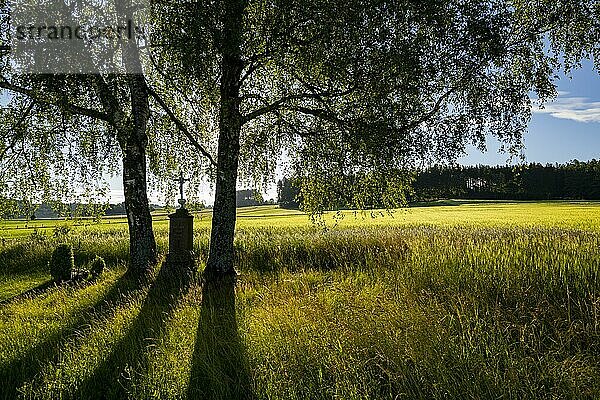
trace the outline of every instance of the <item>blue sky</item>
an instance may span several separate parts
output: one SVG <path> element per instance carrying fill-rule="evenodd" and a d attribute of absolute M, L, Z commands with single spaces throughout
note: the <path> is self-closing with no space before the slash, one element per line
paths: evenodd
<path fill-rule="evenodd" d="M 546 105 L 544 110 L 535 110 L 527 133 L 524 138 L 526 148 L 524 152 L 527 162 L 554 163 L 563 163 L 575 159 L 582 161 L 593 159 L 600 159 L 600 75 L 593 68 L 590 62 L 586 62 L 582 68 L 574 72 L 571 79 L 562 76 L 558 83 L 559 97 Z M 498 143 L 491 137 L 488 141 L 488 151 L 483 153 L 474 148 L 470 149 L 469 154 L 458 161 L 462 164 L 466 165 L 477 164 L 504 164 L 507 160 L 507 155 L 498 153 Z"/>

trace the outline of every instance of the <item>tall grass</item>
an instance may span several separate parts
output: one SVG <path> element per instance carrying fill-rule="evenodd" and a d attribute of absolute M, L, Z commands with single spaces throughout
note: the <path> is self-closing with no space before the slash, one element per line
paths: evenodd
<path fill-rule="evenodd" d="M 477 230 L 462 228 L 447 229 L 422 227 L 377 231 L 348 231 L 335 235 L 328 253 L 324 253 L 319 239 L 306 243 L 303 254 L 320 256 L 312 268 L 306 268 L 305 258 L 290 260 L 290 265 L 298 265 L 304 272 L 280 274 L 276 283 L 246 291 L 244 297 L 249 314 L 245 314 L 243 332 L 249 342 L 250 356 L 261 370 L 255 374 L 260 391 L 278 397 L 282 392 L 286 398 L 393 398 L 400 394 L 409 398 L 596 398 L 600 393 L 599 288 L 598 276 L 599 236 L 593 233 L 547 229 L 499 229 Z M 340 269 L 326 272 L 333 261 Z M 372 253 L 361 251 L 362 246 L 374 249 Z M 272 240 L 273 249 L 283 244 Z M 357 253 L 362 257 L 352 263 Z"/>
<path fill-rule="evenodd" d="M 181 289 L 165 284 L 159 272 L 155 281 L 140 287 L 120 279 L 127 255 L 126 234 L 116 230 L 86 235 L 79 232 L 63 239 L 74 245 L 78 262 L 84 263 L 97 254 L 108 260 L 110 272 L 96 282 L 81 286 L 58 287 L 0 306 L 0 386 L 3 398 L 96 398 L 100 397 L 145 399 L 208 398 L 322 399 L 467 398 L 600 398 L 600 231 L 592 229 L 533 227 L 409 225 L 405 226 L 347 227 L 326 232 L 310 227 L 241 227 L 234 242 L 239 275 L 235 291 L 212 291 L 195 283 Z M 5 276 L 43 273 L 44 261 L 58 238 L 8 244 L 0 250 L 0 259 L 9 260 Z M 208 250 L 208 229 L 196 229 L 195 250 L 201 267 Z M 162 253 L 166 251 L 166 231 L 157 233 Z"/>

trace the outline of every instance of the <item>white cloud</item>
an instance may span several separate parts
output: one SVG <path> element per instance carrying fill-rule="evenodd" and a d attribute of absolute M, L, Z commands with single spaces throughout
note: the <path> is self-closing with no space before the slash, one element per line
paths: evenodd
<path fill-rule="evenodd" d="M 600 122 L 600 101 L 593 101 L 588 98 L 582 97 L 559 97 L 555 100 L 545 104 L 542 109 L 534 100 L 533 112 L 539 114 L 548 114 L 556 118 L 565 119 L 581 122 Z"/>

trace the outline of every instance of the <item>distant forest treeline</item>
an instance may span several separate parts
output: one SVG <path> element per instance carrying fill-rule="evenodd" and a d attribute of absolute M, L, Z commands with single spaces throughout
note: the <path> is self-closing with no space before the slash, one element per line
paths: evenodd
<path fill-rule="evenodd" d="M 87 204 L 75 203 L 67 204 L 59 202 L 36 204 L 24 201 L 0 198 L 0 219 L 22 219 L 67 218 L 82 218 L 108 216 L 121 216 L 126 215 L 125 203 L 109 204 Z M 240 207 L 264 205 L 275 203 L 274 199 L 265 200 L 257 189 L 245 189 L 236 191 L 236 206 Z M 207 208 L 204 202 L 188 202 L 186 207 L 191 210 L 201 210 Z M 154 204 L 150 204 L 150 211 L 161 210 L 168 212 L 172 210 L 169 206 L 163 206 Z"/>
<path fill-rule="evenodd" d="M 444 167 L 436 166 L 417 173 L 413 186 L 414 193 L 411 197 L 415 201 L 422 201 L 453 198 L 472 199 L 533 200 L 570 199 L 600 200 L 600 161 L 594 160 L 587 162 L 580 162 L 576 160 L 565 164 L 549 164 L 545 165 L 534 163 L 517 166 L 464 166 Z"/>
<path fill-rule="evenodd" d="M 435 166 L 415 172 L 412 188 L 408 197 L 410 202 L 419 202 L 453 198 L 466 199 L 529 200 L 573 199 L 580 200 L 600 200 L 600 161 L 594 160 L 583 162 L 575 160 L 565 164 L 545 164 L 533 163 L 516 166 L 488 166 L 484 165 L 472 166 Z M 278 183 L 278 203 L 284 207 L 298 207 L 301 201 L 299 188 L 294 178 L 283 177 Z"/>
<path fill-rule="evenodd" d="M 113 216 L 126 215 L 124 203 L 114 204 L 84 204 L 76 203 L 66 204 L 58 202 L 37 204 L 8 199 L 2 199 L 0 202 L 0 219 L 29 219 L 34 220 L 40 218 L 81 218 L 105 216 Z M 152 211 L 160 207 L 151 203 L 150 207 Z"/>

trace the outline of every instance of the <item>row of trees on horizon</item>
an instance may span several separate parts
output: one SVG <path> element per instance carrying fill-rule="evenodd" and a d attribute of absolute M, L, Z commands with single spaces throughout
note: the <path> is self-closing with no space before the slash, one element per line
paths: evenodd
<path fill-rule="evenodd" d="M 600 200 L 600 161 L 594 159 L 586 162 L 574 161 L 563 164 L 549 164 L 531 163 L 517 166 L 503 165 L 491 166 L 487 165 L 467 166 L 456 165 L 450 166 L 437 165 L 414 172 L 412 185 L 408 190 L 407 201 L 418 202 L 446 199 L 484 199 L 507 200 L 551 200 L 564 199 L 587 200 Z M 298 177 L 283 177 L 278 183 L 278 205 L 287 208 L 300 208 L 302 203 L 301 184 Z M 351 202 L 341 202 L 339 208 L 352 207 Z M 381 207 L 384 202 L 373 203 L 371 207 Z"/>
<path fill-rule="evenodd" d="M 40 218 L 44 219 L 63 218 L 87 218 L 91 217 L 98 218 L 105 216 L 119 216 L 126 215 L 126 208 L 124 202 L 118 203 L 92 202 L 81 202 L 65 203 L 56 201 L 52 202 L 33 203 L 21 200 L 0 198 L 3 207 L 0 207 L 0 219 L 27 219 L 34 220 Z M 236 207 L 244 207 L 275 204 L 275 199 L 264 199 L 260 191 L 253 189 L 236 190 Z M 188 201 L 186 208 L 195 211 L 212 208 L 212 204 L 207 206 L 203 201 Z M 173 212 L 175 206 L 171 204 L 160 205 L 156 204 L 149 205 L 151 211 Z"/>
<path fill-rule="evenodd" d="M 530 200 L 572 199 L 581 200 L 600 200 L 600 161 L 596 160 L 585 162 L 575 160 L 564 164 L 547 164 L 533 163 L 517 166 L 489 166 L 485 165 L 471 166 L 454 166 L 450 167 L 436 166 L 427 169 L 417 174 L 413 187 L 414 193 L 412 197 L 413 201 L 423 201 L 454 198 L 469 199 Z"/>

